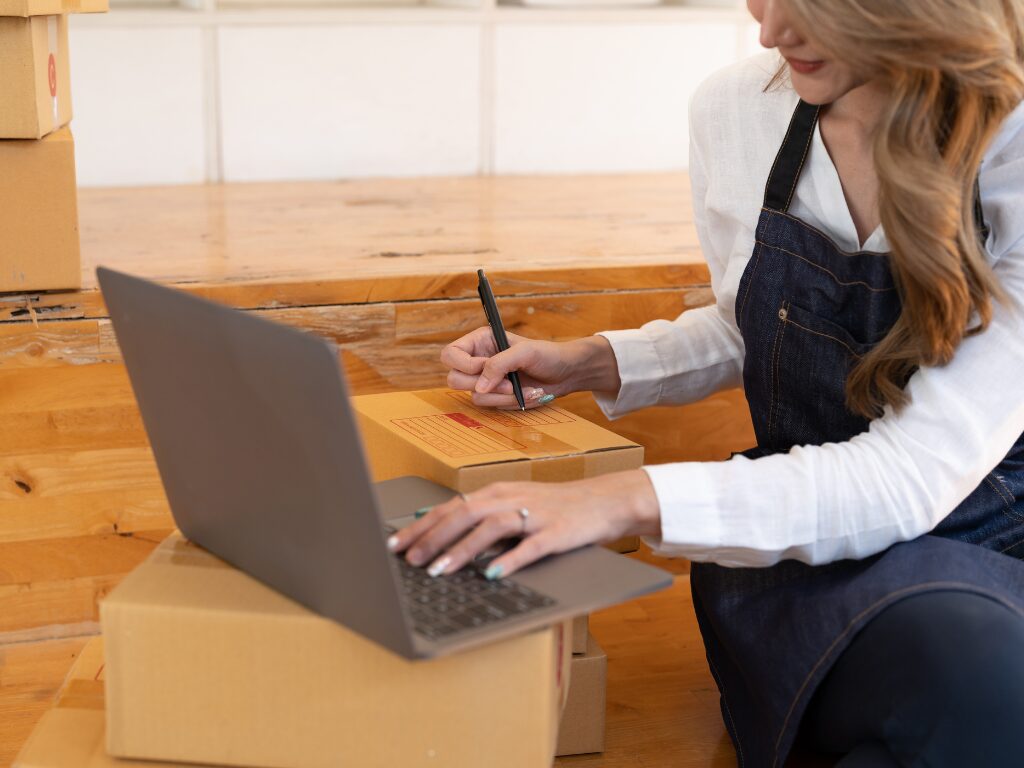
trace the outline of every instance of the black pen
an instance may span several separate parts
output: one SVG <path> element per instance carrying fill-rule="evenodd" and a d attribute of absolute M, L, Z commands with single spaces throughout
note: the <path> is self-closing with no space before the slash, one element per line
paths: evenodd
<path fill-rule="evenodd" d="M 507 350 L 509 345 L 492 290 L 482 268 L 478 270 L 478 292 L 497 347 L 499 352 Z M 507 378 L 510 380 L 516 400 L 521 410 L 525 411 L 526 407 L 518 372 L 512 371 L 507 374 Z"/>

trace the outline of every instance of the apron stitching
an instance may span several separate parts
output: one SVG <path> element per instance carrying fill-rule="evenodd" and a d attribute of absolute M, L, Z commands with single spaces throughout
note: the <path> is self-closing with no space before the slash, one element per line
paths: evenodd
<path fill-rule="evenodd" d="M 1020 539 L 1014 543 L 998 551 L 1002 554 L 1004 554 L 1010 550 L 1015 548 L 1019 546 L 1024 543 L 1024 539 Z"/>
<path fill-rule="evenodd" d="M 902 589 L 884 596 L 852 618 L 843 631 L 839 633 L 808 673 L 793 699 L 776 741 L 772 767 L 777 766 L 779 746 L 795 708 L 810 680 L 835 648 L 850 632 L 854 625 L 881 605 L 894 603 L 897 598 L 924 591 L 939 591 L 948 587 L 956 591 L 966 591 L 971 593 L 982 594 L 998 602 L 1018 614 L 1024 616 L 1023 612 L 997 595 L 964 582 L 927 582 Z"/>
<path fill-rule="evenodd" d="M 777 410 L 777 393 L 781 388 L 778 373 L 778 351 L 781 345 L 781 339 L 785 329 L 785 320 L 781 320 L 777 328 L 770 366 L 770 370 L 772 377 L 772 387 L 770 397 L 768 426 L 767 430 L 769 442 L 773 440 L 773 424 L 775 411 Z M 784 302 L 783 309 L 786 309 L 788 302 Z"/>
<path fill-rule="evenodd" d="M 845 256 L 870 256 L 889 257 L 889 252 L 862 250 L 849 251 L 842 248 L 827 234 L 813 225 L 785 211 L 778 211 L 773 209 L 763 208 L 800 224 L 810 230 L 823 239 L 836 251 Z M 879 290 L 895 290 L 893 288 Z"/>
<path fill-rule="evenodd" d="M 732 716 L 725 693 L 725 687 L 719 674 L 717 668 L 709 654 L 705 654 L 714 679 L 720 690 L 720 699 L 731 726 L 731 730 L 735 737 L 734 741 L 737 753 L 739 768 L 743 768 L 744 762 L 744 758 L 741 745 L 739 742 L 739 732 L 735 725 L 735 722 Z"/>
<path fill-rule="evenodd" d="M 788 211 L 793 196 L 797 187 L 801 173 L 808 155 L 814 134 L 812 130 L 808 135 L 799 166 L 794 177 L 794 181 L 791 187 L 789 195 L 786 201 L 785 211 Z M 820 112 L 820 106 L 815 109 L 813 122 L 816 124 L 818 120 L 818 116 Z"/>
<path fill-rule="evenodd" d="M 1008 501 L 1006 494 L 991 480 L 991 476 L 986 476 L 984 480 L 997 494 L 1003 502 L 1004 506 L 1008 508 L 1010 507 L 1010 501 Z"/>
<path fill-rule="evenodd" d="M 863 281 L 843 281 L 834 273 L 828 269 L 794 252 L 778 246 L 772 245 L 762 241 L 758 240 L 756 242 L 765 247 L 780 251 L 801 260 L 831 276 L 838 285 L 847 286 L 861 285 L 874 292 L 887 292 L 895 290 L 893 287 L 885 288 L 874 287 Z"/>
<path fill-rule="evenodd" d="M 859 359 L 863 357 L 862 355 L 858 353 L 848 344 L 840 338 L 818 331 L 806 327 L 792 320 L 787 317 L 783 322 L 793 325 L 807 332 L 830 339 L 831 339 L 845 347 L 851 354 Z"/>
<path fill-rule="evenodd" d="M 739 307 L 738 318 L 743 319 L 742 317 L 746 302 L 753 281 L 753 277 L 757 270 L 762 252 L 762 248 L 758 248 L 756 257 L 747 280 L 746 290 L 744 293 L 743 299 Z M 761 242 L 755 239 L 755 243 Z"/>
<path fill-rule="evenodd" d="M 1013 505 L 1017 500 L 1015 495 L 1005 483 L 1001 477 L 993 471 L 990 475 L 986 476 L 985 480 L 1000 496 L 1003 499 L 1005 507 L 1003 514 L 1018 522 L 1024 522 L 1024 516 L 1014 510 Z"/>

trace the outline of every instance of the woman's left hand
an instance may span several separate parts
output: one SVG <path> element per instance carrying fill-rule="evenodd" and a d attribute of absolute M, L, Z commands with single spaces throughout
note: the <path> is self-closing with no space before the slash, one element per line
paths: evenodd
<path fill-rule="evenodd" d="M 431 576 L 454 573 L 501 539 L 523 537 L 518 544 L 491 562 L 486 572 L 487 578 L 503 578 L 547 555 L 567 551 L 587 544 L 612 541 L 627 535 L 660 535 L 659 507 L 653 487 L 644 471 L 637 469 L 577 481 L 557 483 L 521 482 L 500 482 L 452 499 L 431 509 L 426 515 L 398 532 L 388 541 L 392 552 L 406 552 L 406 561 L 415 566 L 427 566 Z"/>

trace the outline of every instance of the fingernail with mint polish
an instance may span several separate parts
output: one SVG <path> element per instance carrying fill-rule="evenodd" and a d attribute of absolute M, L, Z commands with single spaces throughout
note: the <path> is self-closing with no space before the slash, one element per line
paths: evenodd
<path fill-rule="evenodd" d="M 427 570 L 428 575 L 435 578 L 443 574 L 451 562 L 451 558 L 446 556 L 434 562 Z"/>
<path fill-rule="evenodd" d="M 551 394 L 547 394 L 538 399 L 538 403 L 542 405 L 549 403 L 555 399 L 555 395 Z"/>
<path fill-rule="evenodd" d="M 431 511 L 432 507 L 427 506 L 416 510 L 414 513 L 415 520 L 421 518 L 427 514 Z"/>
<path fill-rule="evenodd" d="M 486 579 L 493 581 L 501 578 L 504 569 L 502 565 L 498 564 L 491 564 L 485 571 L 484 575 Z"/>

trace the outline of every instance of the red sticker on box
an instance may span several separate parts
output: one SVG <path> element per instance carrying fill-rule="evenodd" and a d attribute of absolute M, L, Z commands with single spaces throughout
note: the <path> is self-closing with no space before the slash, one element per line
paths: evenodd
<path fill-rule="evenodd" d="M 484 425 L 467 415 L 462 413 L 455 412 L 451 413 L 446 413 L 445 416 L 457 422 L 463 426 L 471 428 L 483 428 Z"/>
<path fill-rule="evenodd" d="M 53 54 L 51 53 L 48 60 L 48 78 L 51 97 L 57 97 L 57 72 L 55 58 Z"/>

